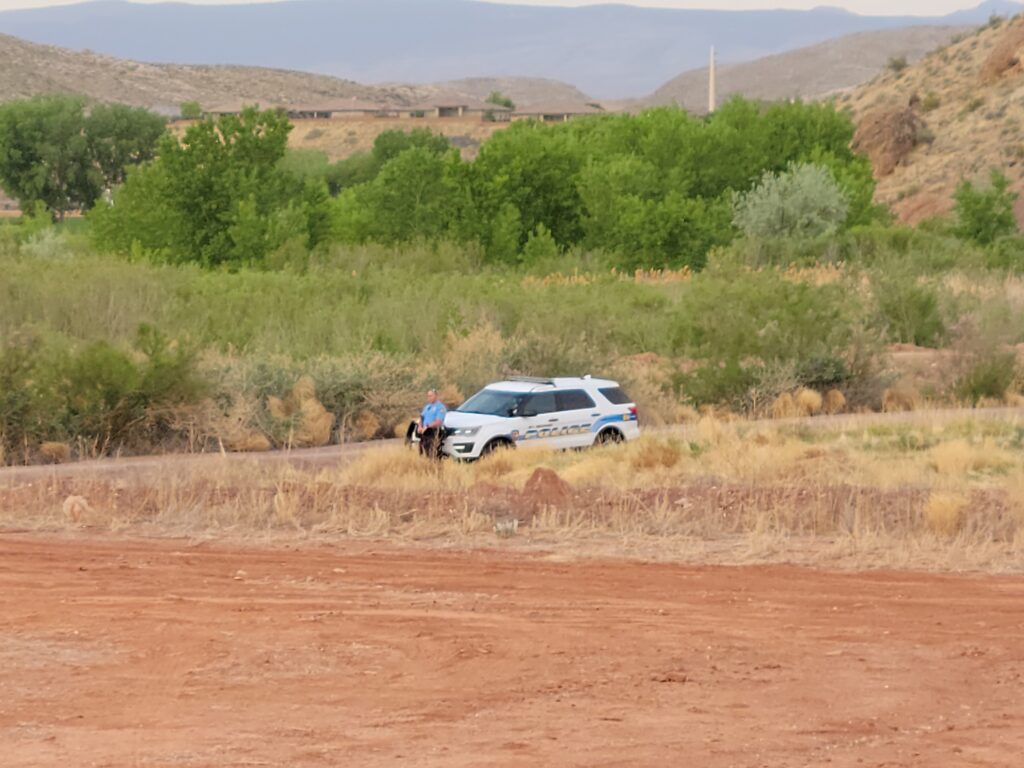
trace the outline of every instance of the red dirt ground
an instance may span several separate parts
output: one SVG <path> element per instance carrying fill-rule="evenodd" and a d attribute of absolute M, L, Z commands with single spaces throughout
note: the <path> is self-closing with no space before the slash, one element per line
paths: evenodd
<path fill-rule="evenodd" d="M 617 766 L 1017 766 L 1024 751 L 1024 578 L 887 573 L 832 573 L 781 567 L 711 568 L 618 561 L 555 562 L 550 558 L 492 551 L 459 552 L 389 549 L 384 544 L 252 548 L 93 538 L 43 538 L 0 534 L 0 762 L 5 766 Z"/>

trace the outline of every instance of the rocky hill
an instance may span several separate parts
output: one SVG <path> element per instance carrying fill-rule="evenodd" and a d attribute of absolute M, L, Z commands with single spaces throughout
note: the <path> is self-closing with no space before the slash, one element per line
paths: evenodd
<path fill-rule="evenodd" d="M 524 108 L 539 103 L 584 104 L 594 100 L 571 85 L 544 78 L 472 78 L 425 85 L 391 84 L 371 86 L 329 76 L 302 72 L 255 67 L 152 64 L 37 44 L 0 34 L 0 101 L 56 92 L 78 94 L 95 101 L 117 101 L 175 116 L 182 101 L 196 101 L 206 108 L 242 103 L 301 105 L 325 105 L 350 99 L 396 105 L 424 102 L 443 94 L 483 101 L 493 91 L 499 91 Z"/>
<path fill-rule="evenodd" d="M 32 43 L 0 34 L 0 101 L 57 92 L 78 94 L 95 101 L 115 101 L 143 107 L 167 114 L 176 114 L 181 103 L 194 100 L 205 106 L 242 102 L 293 104 L 321 103 L 349 99 L 401 104 L 420 99 L 420 90 L 404 86 L 374 87 L 328 76 L 255 67 L 170 65 L 144 63 Z"/>
<path fill-rule="evenodd" d="M 860 85 L 882 72 L 891 59 L 902 58 L 912 63 L 970 29 L 965 27 L 920 26 L 905 28 L 857 33 L 816 45 L 740 64 L 718 66 L 718 94 L 723 99 L 738 93 L 750 98 L 773 100 L 797 97 L 813 98 Z M 665 84 L 650 96 L 638 102 L 643 106 L 677 104 L 693 112 L 704 113 L 707 109 L 708 69 L 704 67 L 684 73 Z"/>
<path fill-rule="evenodd" d="M 858 123 L 856 145 L 871 156 L 879 183 L 878 197 L 892 206 L 902 220 L 914 222 L 949 211 L 955 187 L 962 178 L 985 180 L 993 167 L 1005 172 L 1019 192 L 1024 190 L 1024 15 L 1007 22 L 994 23 L 962 37 L 905 68 L 894 66 L 868 83 L 838 98 L 839 106 L 850 110 Z"/>

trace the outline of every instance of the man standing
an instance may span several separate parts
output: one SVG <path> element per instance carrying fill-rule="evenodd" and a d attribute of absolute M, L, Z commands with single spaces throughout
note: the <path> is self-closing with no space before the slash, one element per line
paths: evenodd
<path fill-rule="evenodd" d="M 438 393 L 436 389 L 430 389 L 427 393 L 427 403 L 422 410 L 420 419 L 416 429 L 420 437 L 420 449 L 422 453 L 433 458 L 438 458 L 444 437 L 443 430 L 443 425 L 447 410 L 443 403 L 438 399 Z"/>

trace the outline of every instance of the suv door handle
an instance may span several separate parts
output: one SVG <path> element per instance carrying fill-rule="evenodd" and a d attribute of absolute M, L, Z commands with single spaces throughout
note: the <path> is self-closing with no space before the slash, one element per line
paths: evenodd
<path fill-rule="evenodd" d="M 600 412 L 596 412 L 598 413 L 592 413 L 591 416 L 595 418 L 600 416 L 601 415 Z"/>
<path fill-rule="evenodd" d="M 552 418 L 548 420 L 550 424 L 551 423 L 554 423 L 559 421 L 559 419 L 557 418 Z"/>

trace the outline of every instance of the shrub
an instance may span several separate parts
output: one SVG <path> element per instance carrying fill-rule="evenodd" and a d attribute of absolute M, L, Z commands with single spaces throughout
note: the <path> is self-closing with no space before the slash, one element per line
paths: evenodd
<path fill-rule="evenodd" d="M 49 440 L 80 440 L 94 445 L 96 450 L 104 451 L 126 446 L 152 447 L 168 436 L 175 409 L 200 402 L 208 387 L 198 374 L 194 354 L 172 343 L 150 326 L 139 328 L 134 356 L 101 340 L 76 349 L 61 345 L 45 345 L 38 339 L 16 339 L 0 352 L 0 444 L 9 451 Z"/>
<path fill-rule="evenodd" d="M 1014 204 L 1018 196 L 1010 190 L 1008 177 L 993 169 L 990 178 L 990 183 L 987 188 L 980 188 L 967 180 L 962 180 L 953 196 L 956 202 L 954 210 L 957 220 L 956 233 L 962 238 L 983 245 L 989 245 L 1002 237 L 1016 234 L 1018 229 L 1014 211 Z"/>
<path fill-rule="evenodd" d="M 753 272 L 706 273 L 693 281 L 681 300 L 675 327 L 675 349 L 680 355 L 702 362 L 698 369 L 677 378 L 677 385 L 687 397 L 698 404 L 726 402 L 740 408 L 751 408 L 755 392 L 761 401 L 769 401 L 786 388 L 803 386 L 824 389 L 847 381 L 861 362 L 855 345 L 860 308 L 838 284 L 817 286 L 790 281 L 773 271 Z M 780 378 L 777 372 L 784 369 L 788 374 Z"/>
<path fill-rule="evenodd" d="M 898 75 L 903 73 L 909 66 L 906 56 L 891 56 L 888 61 L 886 67 L 888 70 Z"/>
<path fill-rule="evenodd" d="M 181 102 L 180 109 L 180 117 L 185 120 L 197 120 L 202 118 L 202 109 L 199 102 L 194 100 L 190 101 Z"/>
<path fill-rule="evenodd" d="M 817 166 L 802 164 L 792 166 L 783 174 L 767 173 L 753 190 L 734 198 L 735 224 L 747 237 L 816 237 L 835 233 L 845 222 L 849 207 L 845 197 L 828 170 Z"/>
<path fill-rule="evenodd" d="M 891 341 L 936 348 L 946 336 L 946 328 L 936 290 L 912 275 L 879 271 L 873 276 L 872 289 L 879 314 Z"/>
<path fill-rule="evenodd" d="M 1002 399 L 1014 385 L 1018 377 L 1018 372 L 1016 356 L 1011 352 L 993 352 L 978 359 L 962 374 L 956 383 L 955 390 L 960 398 L 974 406 L 984 399 Z"/>

